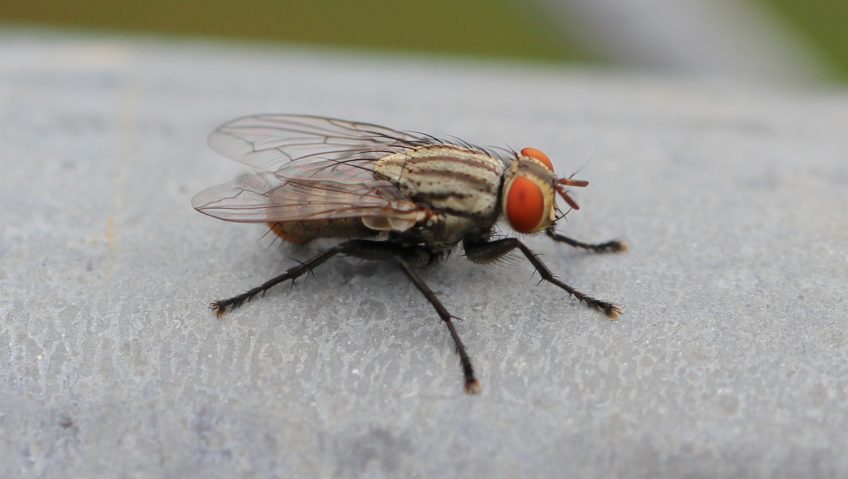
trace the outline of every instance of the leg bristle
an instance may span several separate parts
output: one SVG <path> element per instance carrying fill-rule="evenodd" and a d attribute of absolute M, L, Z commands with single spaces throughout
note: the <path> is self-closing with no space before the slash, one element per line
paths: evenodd
<path fill-rule="evenodd" d="M 469 381 L 467 381 L 464 387 L 465 393 L 471 395 L 478 394 L 482 389 L 481 383 L 475 378 Z"/>

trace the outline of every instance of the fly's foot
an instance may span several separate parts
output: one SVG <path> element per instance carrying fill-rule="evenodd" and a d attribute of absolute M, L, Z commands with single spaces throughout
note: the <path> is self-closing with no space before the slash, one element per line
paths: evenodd
<path fill-rule="evenodd" d="M 623 309 L 619 305 L 597 299 L 576 291 L 570 293 L 585 305 L 597 311 L 602 313 L 610 320 L 618 320 L 623 313 Z"/>
<path fill-rule="evenodd" d="M 216 301 L 209 304 L 209 309 L 213 311 L 216 317 L 220 318 L 224 316 L 227 311 L 227 306 L 224 302 L 220 301 Z"/>
<path fill-rule="evenodd" d="M 481 391 L 482 387 L 481 383 L 475 378 L 473 378 L 465 382 L 464 390 L 466 394 L 472 395 L 477 394 Z"/>
<path fill-rule="evenodd" d="M 613 240 L 599 245 L 596 251 L 603 253 L 609 252 L 614 253 L 623 253 L 629 251 L 629 245 L 625 241 L 621 241 Z"/>
<path fill-rule="evenodd" d="M 245 301 L 249 301 L 250 296 L 240 295 L 235 297 L 223 300 L 214 301 L 210 304 L 210 308 L 215 314 L 219 318 L 223 317 L 225 313 L 241 306 Z"/>
<path fill-rule="evenodd" d="M 618 320 L 623 313 L 623 309 L 619 306 L 611 303 L 602 302 L 602 310 L 609 320 Z"/>

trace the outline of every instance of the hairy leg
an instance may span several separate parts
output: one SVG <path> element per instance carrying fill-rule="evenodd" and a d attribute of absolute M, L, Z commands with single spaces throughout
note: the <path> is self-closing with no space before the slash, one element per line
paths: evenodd
<path fill-rule="evenodd" d="M 465 392 L 469 394 L 474 394 L 479 392 L 481 388 L 479 381 L 475 377 L 471 361 L 460 338 L 453 322 L 453 318 L 416 271 L 411 268 L 403 259 L 397 257 L 397 261 L 402 270 L 436 310 L 441 319 L 444 321 L 455 343 L 457 355 L 459 355 L 465 381 Z"/>
<path fill-rule="evenodd" d="M 525 256 L 540 274 L 543 280 L 547 281 L 561 288 L 587 306 L 605 314 L 610 319 L 614 320 L 620 317 L 622 310 L 618 305 L 593 298 L 577 290 L 556 278 L 547 266 L 540 260 L 538 256 L 519 240 L 515 238 L 506 238 L 482 243 L 464 243 L 466 255 L 472 262 L 487 263 L 495 260 L 518 248 Z"/>
<path fill-rule="evenodd" d="M 219 317 L 227 311 L 238 307 L 274 286 L 287 280 L 294 280 L 338 254 L 355 257 L 366 260 L 385 260 L 394 259 L 406 275 L 431 304 L 445 323 L 454 342 L 460 359 L 465 381 L 465 391 L 470 394 L 478 393 L 482 387 L 475 377 L 472 364 L 453 322 L 453 318 L 416 271 L 412 268 L 411 264 L 427 264 L 432 258 L 430 252 L 422 248 L 414 247 L 405 247 L 395 242 L 387 241 L 352 240 L 340 244 L 293 267 L 282 274 L 246 292 L 231 298 L 214 302 L 211 306 Z"/>
<path fill-rule="evenodd" d="M 600 243 L 586 243 L 578 241 L 566 236 L 556 233 L 556 232 L 553 226 L 546 230 L 546 234 L 555 241 L 565 243 L 571 246 L 591 251 L 597 253 L 624 252 L 628 250 L 628 246 L 626 242 L 614 240 Z"/>
<path fill-rule="evenodd" d="M 215 311 L 216 315 L 220 317 L 228 311 L 237 308 L 257 295 L 264 294 L 267 290 L 280 283 L 289 280 L 294 280 L 309 272 L 337 254 L 352 256 L 368 260 L 383 260 L 390 259 L 401 253 L 402 247 L 393 242 L 362 240 L 351 240 L 340 244 L 289 269 L 282 274 L 269 280 L 262 284 L 246 292 L 230 298 L 213 302 L 210 307 Z"/>

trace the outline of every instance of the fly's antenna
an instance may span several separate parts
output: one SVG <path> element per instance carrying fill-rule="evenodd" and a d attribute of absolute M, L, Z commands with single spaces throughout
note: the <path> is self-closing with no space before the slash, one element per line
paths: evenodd
<path fill-rule="evenodd" d="M 556 180 L 555 188 L 557 192 L 573 210 L 579 210 L 580 208 L 573 198 L 568 195 L 566 187 L 570 186 L 575 187 L 585 187 L 589 185 L 588 181 L 582 180 L 575 180 L 569 177 L 570 178 L 561 178 Z"/>

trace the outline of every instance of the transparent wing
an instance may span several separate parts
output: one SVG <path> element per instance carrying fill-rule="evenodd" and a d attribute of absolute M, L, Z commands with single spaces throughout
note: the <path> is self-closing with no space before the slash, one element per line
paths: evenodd
<path fill-rule="evenodd" d="M 209 145 L 219 153 L 261 171 L 270 171 L 286 177 L 302 177 L 306 168 L 314 179 L 329 179 L 337 181 L 358 181 L 371 178 L 371 164 L 376 160 L 389 154 L 401 152 L 427 145 L 443 144 L 447 142 L 424 134 L 404 132 L 373 124 L 317 116 L 286 114 L 263 114 L 239 118 L 223 125 L 214 131 L 209 138 Z M 314 168 L 312 163 L 323 163 L 323 168 Z"/>
<path fill-rule="evenodd" d="M 377 180 L 355 183 L 309 178 L 284 178 L 270 172 L 260 172 L 245 176 L 228 183 L 212 187 L 192 197 L 192 206 L 202 213 L 224 220 L 238 222 L 284 222 L 358 217 L 379 220 L 374 222 L 389 224 L 388 229 L 402 230 L 412 226 L 420 218 L 424 210 L 414 202 L 406 198 L 389 182 Z"/>
<path fill-rule="evenodd" d="M 306 115 L 284 114 L 262 114 L 239 118 L 219 127 L 209 137 L 209 145 L 219 153 L 254 168 L 256 173 L 203 191 L 192 199 L 192 205 L 200 212 L 224 220 L 242 222 L 282 222 L 360 217 L 376 229 L 402 230 L 413 225 L 426 214 L 426 210 L 401 194 L 390 182 L 376 179 L 373 173 L 373 162 L 388 155 L 412 150 L 429 145 L 449 145 L 481 151 L 494 156 L 496 152 L 455 139 L 443 140 L 423 133 L 405 132 L 369 123 Z"/>

